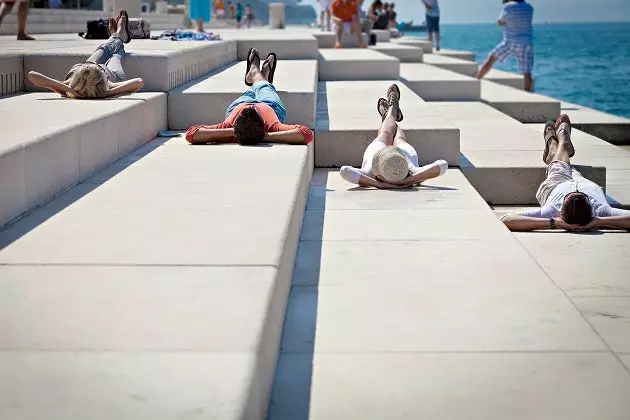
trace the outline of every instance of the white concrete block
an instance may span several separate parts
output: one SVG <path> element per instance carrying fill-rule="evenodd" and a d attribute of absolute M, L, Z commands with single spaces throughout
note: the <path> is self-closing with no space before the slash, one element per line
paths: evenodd
<path fill-rule="evenodd" d="M 434 54 L 440 55 L 457 59 L 469 61 L 474 62 L 476 61 L 476 57 L 474 53 L 469 51 L 458 50 L 446 49 L 441 48 L 438 52 L 438 50 L 433 51 Z"/>
<path fill-rule="evenodd" d="M 376 35 L 377 39 L 377 43 L 386 43 L 390 42 L 391 35 L 390 30 L 382 30 L 372 29 L 370 33 Z"/>
<path fill-rule="evenodd" d="M 423 62 L 434 66 L 472 77 L 476 75 L 478 67 L 476 63 L 467 60 L 463 60 L 439 54 L 424 54 Z"/>
<path fill-rule="evenodd" d="M 622 145 L 630 144 L 630 119 L 613 115 L 578 105 L 565 102 L 561 102 L 561 107 L 562 113 L 568 114 L 574 127 L 607 141 L 613 144 Z"/>
<path fill-rule="evenodd" d="M 505 86 L 485 80 L 483 80 L 481 86 L 481 100 L 502 112 L 519 121 L 526 123 L 543 123 L 549 120 L 555 121 L 560 114 L 560 102 L 554 99 L 544 96 Z"/>
<path fill-rule="evenodd" d="M 266 29 L 253 29 L 248 31 L 226 30 L 221 30 L 222 39 L 237 41 L 237 54 L 236 59 L 240 61 L 246 61 L 249 48 L 256 48 L 262 56 L 266 56 L 269 52 L 275 52 L 279 59 L 317 59 L 318 42 L 310 33 L 284 30 L 280 31 L 273 31 Z"/>
<path fill-rule="evenodd" d="M 208 75 L 203 76 L 169 92 L 169 128 L 174 129 L 185 129 L 197 124 L 213 124 L 224 121 L 227 107 L 248 88 L 244 83 L 244 78 L 246 66 L 246 62 L 237 62 L 222 68 Z M 313 128 L 315 124 L 315 108 L 317 80 L 317 60 L 278 60 L 274 82 L 279 95 L 287 109 L 287 124 L 301 124 Z"/>
<path fill-rule="evenodd" d="M 320 49 L 318 67 L 320 81 L 349 80 L 396 80 L 399 76 L 399 60 L 381 53 L 368 49 Z"/>
<path fill-rule="evenodd" d="M 23 71 L 23 57 L 17 52 L 14 53 L 10 52 L 2 52 L 0 55 L 0 96 L 16 93 L 23 90 L 23 82 L 24 78 Z"/>
<path fill-rule="evenodd" d="M 524 90 L 524 80 L 523 75 L 508 72 L 492 68 L 484 78 L 486 80 L 500 84 L 518 89 Z"/>
<path fill-rule="evenodd" d="M 318 88 L 317 116 L 315 134 L 316 166 L 325 167 L 348 165 L 360 166 L 365 148 L 375 137 L 381 122 L 381 118 L 377 111 L 376 104 L 379 97 L 383 97 L 392 81 L 350 81 L 346 82 L 320 82 Z M 399 125 L 405 132 L 408 142 L 416 148 L 421 162 L 428 163 L 440 159 L 445 159 L 452 165 L 459 165 L 459 136 L 456 128 L 403 84 L 399 84 L 401 92 L 401 105 L 405 118 Z"/>
<path fill-rule="evenodd" d="M 481 88 L 479 80 L 437 67 L 421 63 L 401 63 L 400 72 L 400 77 L 403 82 L 422 98 L 427 101 L 479 101 Z"/>
<path fill-rule="evenodd" d="M 411 46 L 413 47 L 422 48 L 425 54 L 431 53 L 433 49 L 432 44 L 429 40 L 425 38 L 415 37 L 408 37 L 404 36 L 399 38 L 391 39 L 391 42 L 394 43 Z"/>
<path fill-rule="evenodd" d="M 384 54 L 397 58 L 401 62 L 423 62 L 423 49 L 406 45 L 387 42 L 388 43 L 378 43 L 373 46 L 369 46 L 369 48 Z"/>
<path fill-rule="evenodd" d="M 315 32 L 311 34 L 317 41 L 318 48 L 323 49 L 333 48 L 335 44 L 336 38 L 334 33 L 330 32 Z M 342 48 L 358 48 L 359 46 L 357 38 L 355 34 L 346 33 L 342 35 L 341 44 Z M 362 34 L 362 39 L 364 44 L 367 45 L 369 38 L 367 34 Z"/>
<path fill-rule="evenodd" d="M 195 42 L 186 42 L 170 43 L 166 41 L 145 40 L 145 43 L 137 42 L 130 43 L 123 64 L 125 72 L 127 78 L 142 77 L 145 83 L 144 90 L 166 92 L 212 70 L 235 60 L 236 56 L 236 43 L 231 41 L 219 41 L 203 43 Z M 24 53 L 24 72 L 35 71 L 42 72 L 53 78 L 63 79 L 72 66 L 87 59 L 96 47 L 90 46 L 74 46 L 43 51 L 33 51 Z M 37 88 L 27 81 L 26 90 L 33 90 Z"/>
<path fill-rule="evenodd" d="M 12 173 L 15 181 L 0 184 L 0 193 L 4 203 L 0 217 L 0 226 L 24 212 L 43 202 L 68 187 L 80 181 L 153 137 L 166 126 L 165 121 L 166 95 L 158 93 L 140 93 L 113 100 L 80 101 L 62 98 L 52 93 L 33 93 L 3 99 L 0 103 L 0 112 L 5 117 L 3 142 L 0 151 L 5 171 Z M 37 114 L 38 124 L 25 125 L 25 120 Z M 119 124 L 122 119 L 131 120 L 132 124 Z"/>

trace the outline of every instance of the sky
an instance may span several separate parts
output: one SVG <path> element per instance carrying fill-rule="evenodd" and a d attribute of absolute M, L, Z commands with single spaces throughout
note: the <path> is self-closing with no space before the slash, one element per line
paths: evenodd
<path fill-rule="evenodd" d="M 527 0 L 535 7 L 535 22 L 582 22 L 605 21 L 630 21 L 630 0 Z M 495 22 L 502 6 L 502 0 L 439 0 L 441 15 L 441 23 L 488 23 Z M 424 21 L 424 7 L 421 0 L 394 0 L 400 21 L 414 20 L 417 24 Z M 302 0 L 303 4 L 312 4 L 319 12 L 319 7 L 316 0 Z M 365 0 L 366 5 L 371 0 Z"/>

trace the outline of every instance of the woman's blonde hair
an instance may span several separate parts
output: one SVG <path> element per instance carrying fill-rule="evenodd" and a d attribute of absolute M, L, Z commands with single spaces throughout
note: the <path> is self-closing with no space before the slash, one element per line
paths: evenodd
<path fill-rule="evenodd" d="M 375 176 L 379 177 L 387 182 L 394 182 L 404 180 L 409 174 L 409 164 L 406 158 L 397 147 L 389 146 L 378 151 L 374 156 L 372 164 L 372 170 Z"/>
<path fill-rule="evenodd" d="M 108 88 L 108 82 L 103 72 L 97 64 L 89 63 L 84 63 L 74 71 L 69 82 L 70 88 L 78 94 L 82 98 L 100 98 L 105 96 Z"/>

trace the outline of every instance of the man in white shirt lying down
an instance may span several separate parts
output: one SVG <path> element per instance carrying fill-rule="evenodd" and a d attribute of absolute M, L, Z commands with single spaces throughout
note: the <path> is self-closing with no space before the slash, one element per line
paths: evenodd
<path fill-rule="evenodd" d="M 447 161 L 439 160 L 431 164 L 419 168 L 417 152 L 406 140 L 405 134 L 398 124 L 404 118 L 399 106 L 400 91 L 397 85 L 393 83 L 387 91 L 387 99 L 381 97 L 377 102 L 377 109 L 382 119 L 381 127 L 376 137 L 364 152 L 362 165 L 360 169 L 349 166 L 343 166 L 340 171 L 342 178 L 348 182 L 362 186 L 383 189 L 394 189 L 407 188 L 444 174 L 448 168 Z"/>
<path fill-rule="evenodd" d="M 545 147 L 542 160 L 548 165 L 546 179 L 539 187 L 536 197 L 542 207 L 533 210 L 505 215 L 502 220 L 511 231 L 529 231 L 541 229 L 563 229 L 567 231 L 585 231 L 602 228 L 630 230 L 630 211 L 613 208 L 608 204 L 602 188 L 584 177 L 569 163 L 575 152 L 571 139 L 571 123 L 569 117 L 563 113 L 556 122 L 547 122 L 544 129 Z"/>

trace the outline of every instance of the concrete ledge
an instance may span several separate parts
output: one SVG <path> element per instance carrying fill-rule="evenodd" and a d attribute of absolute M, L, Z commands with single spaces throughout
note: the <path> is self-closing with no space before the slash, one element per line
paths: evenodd
<path fill-rule="evenodd" d="M 313 35 L 317 41 L 318 45 L 318 48 L 322 49 L 323 48 L 327 49 L 329 48 L 333 48 L 335 43 L 335 34 L 331 32 L 314 32 Z M 344 33 L 341 40 L 341 44 L 342 48 L 358 48 L 359 46 L 357 39 L 355 34 Z M 367 33 L 362 35 L 363 42 L 367 45 L 369 39 Z"/>
<path fill-rule="evenodd" d="M 490 72 L 483 78 L 486 80 L 510 87 L 518 89 L 524 90 L 524 79 L 522 75 L 508 72 L 496 69 L 491 69 Z"/>
<path fill-rule="evenodd" d="M 476 62 L 476 57 L 474 53 L 469 51 L 458 50 L 444 49 L 443 48 L 439 51 L 434 51 L 434 54 L 440 55 L 452 58 L 469 61 Z"/>
<path fill-rule="evenodd" d="M 140 93 L 113 100 L 80 101 L 61 98 L 53 93 L 33 93 L 4 98 L 0 102 L 0 113 L 3 117 L 3 134 L 0 146 L 0 179 L 11 181 L 0 183 L 0 226 L 47 200 L 64 189 L 75 184 L 151 139 L 161 130 L 166 129 L 166 95 L 159 93 Z M 37 117 L 37 124 L 29 124 L 28 118 Z"/>
<path fill-rule="evenodd" d="M 472 78 L 450 71 L 422 63 L 401 63 L 400 72 L 400 77 L 403 82 L 422 98 L 427 101 L 479 101 L 481 88 L 479 80 Z"/>
<path fill-rule="evenodd" d="M 498 110 L 521 122 L 528 123 L 543 123 L 549 120 L 556 120 L 560 114 L 560 102 L 554 99 L 544 96 L 501 85 L 489 81 L 483 80 L 481 86 L 481 100 Z"/>
<path fill-rule="evenodd" d="M 475 62 L 453 58 L 448 56 L 437 54 L 425 54 L 423 61 L 424 63 L 465 75 L 473 78 L 476 75 L 478 67 Z"/>
<path fill-rule="evenodd" d="M 316 59 L 318 46 L 317 41 L 311 34 L 304 32 L 299 32 L 279 30 L 260 29 L 242 30 L 222 30 L 220 32 L 222 39 L 229 40 L 233 40 L 237 42 L 237 56 L 234 58 L 240 61 L 247 60 L 247 54 L 250 48 L 257 48 L 263 58 L 271 52 L 275 52 L 279 59 Z"/>
<path fill-rule="evenodd" d="M 0 96 L 16 93 L 23 90 L 23 82 L 24 78 L 23 71 L 23 59 L 21 55 L 17 53 L 0 53 Z"/>
<path fill-rule="evenodd" d="M 380 30 L 372 29 L 371 34 L 375 34 L 377 38 L 377 43 L 386 43 L 390 42 L 391 37 L 391 33 L 390 30 Z"/>
<path fill-rule="evenodd" d="M 375 137 L 381 122 L 376 106 L 377 99 L 385 95 L 387 88 L 393 81 L 350 81 L 346 82 L 320 82 L 318 88 L 317 116 L 315 132 L 315 161 L 317 167 L 339 167 L 345 165 L 360 166 L 365 148 Z M 406 118 L 400 124 L 407 137 L 407 141 L 416 148 L 421 163 L 429 163 L 439 159 L 444 159 L 454 166 L 459 165 L 459 135 L 458 130 L 406 86 L 401 84 L 401 107 Z"/>
<path fill-rule="evenodd" d="M 422 48 L 414 47 L 402 44 L 398 44 L 389 42 L 387 43 L 378 43 L 374 46 L 368 47 L 371 49 L 396 58 L 401 62 L 412 62 L 417 63 L 423 61 L 423 52 Z"/>
<path fill-rule="evenodd" d="M 0 293 L 15 304 L 2 306 L 3 329 L 2 345 L 12 358 L 0 357 L 0 373 L 3 378 L 17 378 L 10 392 L 1 392 L 0 405 L 8 417 L 88 418 L 97 412 L 103 418 L 154 419 L 165 420 L 202 410 L 206 417 L 229 420 L 265 420 L 276 362 L 298 240 L 313 167 L 312 146 L 281 146 L 246 148 L 236 145 L 192 147 L 179 137 L 166 142 L 158 138 L 0 233 L 1 262 Z M 267 170 L 255 177 L 243 167 L 264 164 Z M 20 327 L 25 309 L 30 312 L 28 332 Z M 129 392 L 145 400 L 140 404 L 122 396 Z M 46 300 L 46 305 L 36 305 L 20 296 Z M 55 389 L 55 403 L 49 400 L 51 389 Z M 169 381 L 156 381 L 156 374 Z"/>
<path fill-rule="evenodd" d="M 185 129 L 197 124 L 214 124 L 224 120 L 227 107 L 247 88 L 243 82 L 246 66 L 246 62 L 238 62 L 227 66 L 173 90 L 168 93 L 169 113 L 169 128 L 174 129 Z M 313 128 L 315 124 L 315 95 L 317 83 L 317 60 L 283 60 L 278 63 L 274 80 L 276 88 L 287 109 L 287 124 L 301 124 Z"/>
<path fill-rule="evenodd" d="M 421 38 L 415 37 L 406 37 L 404 36 L 400 38 L 391 39 L 391 42 L 394 43 L 420 48 L 422 48 L 425 54 L 430 54 L 433 50 L 432 43 L 428 41 L 428 39 Z"/>
<path fill-rule="evenodd" d="M 613 115 L 603 112 L 578 105 L 565 102 L 561 102 L 561 112 L 568 114 L 571 119 L 573 126 L 594 136 L 616 145 L 626 145 L 630 144 L 630 119 Z"/>
<path fill-rule="evenodd" d="M 174 43 L 163 41 L 146 40 L 142 42 L 132 42 L 126 48 L 128 53 L 124 62 L 124 68 L 127 78 L 142 77 L 145 83 L 145 91 L 166 92 L 216 68 L 220 67 L 236 59 L 236 43 L 232 41 L 220 41 L 204 43 L 194 42 L 184 42 Z M 24 72 L 35 71 L 43 72 L 52 78 L 63 79 L 72 65 L 86 60 L 94 50 L 94 43 L 91 45 L 73 46 L 41 51 L 24 52 Z M 26 80 L 26 90 L 38 90 L 35 86 Z"/>
<path fill-rule="evenodd" d="M 399 60 L 381 53 L 368 49 L 320 49 L 318 67 L 319 77 L 319 81 L 359 80 L 397 80 L 399 76 Z"/>

